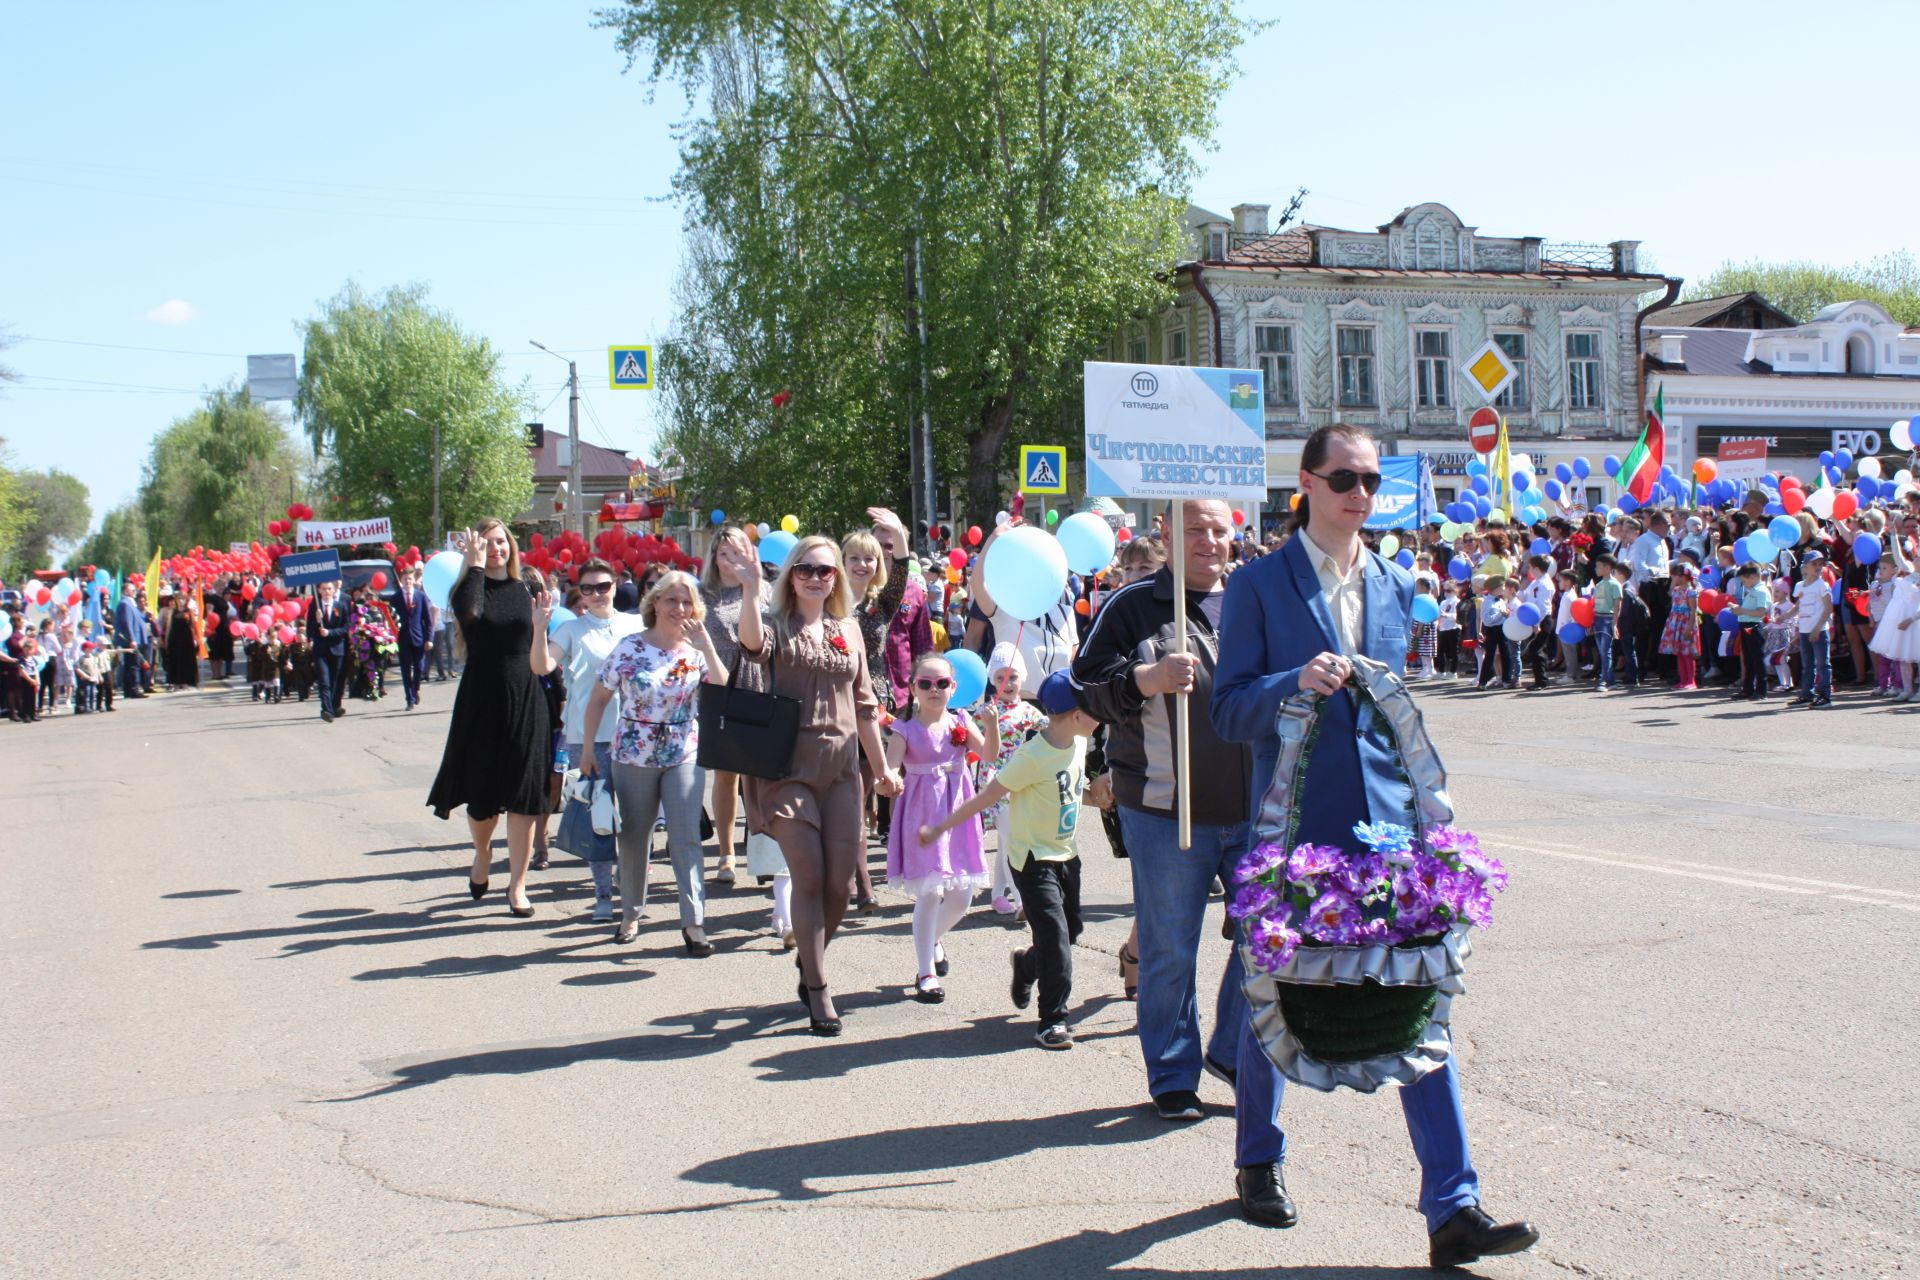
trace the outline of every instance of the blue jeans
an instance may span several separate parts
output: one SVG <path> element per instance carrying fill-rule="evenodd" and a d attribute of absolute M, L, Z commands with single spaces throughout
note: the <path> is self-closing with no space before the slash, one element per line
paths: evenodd
<path fill-rule="evenodd" d="M 1613 652 L 1612 615 L 1597 615 L 1591 634 L 1596 648 L 1596 661 L 1595 668 L 1598 687 L 1611 686 L 1614 677 L 1612 672 Z"/>
<path fill-rule="evenodd" d="M 1422 1176 L 1418 1207 L 1432 1233 L 1462 1208 L 1480 1202 L 1480 1183 L 1471 1160 L 1455 1060 L 1451 1058 L 1415 1083 L 1396 1090 Z M 1284 1079 L 1265 1056 L 1248 1019 L 1243 1028 L 1236 1092 L 1236 1167 L 1285 1161 L 1287 1143 L 1278 1118 L 1284 1094 Z"/>
<path fill-rule="evenodd" d="M 1136 1022 L 1152 1095 L 1196 1088 L 1203 1067 L 1196 990 L 1197 952 L 1214 878 L 1231 888 L 1235 866 L 1249 847 L 1249 824 L 1245 821 L 1228 826 L 1192 824 L 1192 848 L 1179 850 L 1177 822 L 1172 818 L 1122 806 L 1119 814 L 1131 869 L 1139 936 L 1139 975 Z M 1247 1018 L 1241 962 L 1236 947 L 1218 984 L 1213 1028 L 1204 1054 L 1231 1069 L 1239 1048 L 1240 1030 Z"/>
<path fill-rule="evenodd" d="M 1830 635 L 1823 631 L 1799 636 L 1799 651 L 1801 663 L 1801 678 L 1798 692 L 1802 696 L 1811 696 L 1818 699 L 1827 699 L 1831 696 Z"/>

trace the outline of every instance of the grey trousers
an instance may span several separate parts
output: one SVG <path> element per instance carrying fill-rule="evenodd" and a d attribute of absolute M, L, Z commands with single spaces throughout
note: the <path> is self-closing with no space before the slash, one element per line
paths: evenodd
<path fill-rule="evenodd" d="M 637 918 L 645 904 L 648 871 L 655 819 L 664 806 L 668 849 L 678 887 L 680 921 L 683 928 L 704 927 L 703 847 L 699 836 L 704 773 L 691 758 L 676 767 L 662 768 L 614 763 L 612 780 L 620 811 L 621 829 L 617 838 L 623 921 Z"/>

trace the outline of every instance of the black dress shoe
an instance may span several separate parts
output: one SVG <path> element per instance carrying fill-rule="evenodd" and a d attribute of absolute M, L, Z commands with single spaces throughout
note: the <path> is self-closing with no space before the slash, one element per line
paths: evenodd
<path fill-rule="evenodd" d="M 1459 1211 L 1430 1236 L 1430 1264 L 1436 1268 L 1455 1267 L 1484 1257 L 1509 1255 L 1530 1249 L 1540 1239 L 1538 1230 L 1526 1221 L 1498 1224 L 1477 1205 L 1469 1205 Z"/>
<path fill-rule="evenodd" d="M 1294 1226 L 1298 1220 L 1297 1210 L 1287 1193 L 1281 1168 L 1275 1162 L 1243 1166 L 1235 1175 L 1242 1217 L 1257 1225 L 1282 1229 Z"/>

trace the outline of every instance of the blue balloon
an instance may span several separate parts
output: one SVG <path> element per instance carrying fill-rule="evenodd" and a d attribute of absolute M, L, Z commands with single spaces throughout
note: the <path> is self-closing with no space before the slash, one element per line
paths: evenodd
<path fill-rule="evenodd" d="M 1394 557 L 1395 563 L 1404 568 L 1411 569 L 1415 562 L 1415 554 L 1409 549 L 1403 548 Z"/>
<path fill-rule="evenodd" d="M 1722 609 L 1716 616 L 1715 621 L 1722 631 L 1732 632 L 1738 628 L 1738 617 L 1731 607 Z"/>
<path fill-rule="evenodd" d="M 1468 460 L 1465 466 L 1465 473 L 1470 477 L 1486 476 L 1487 472 L 1486 464 L 1476 457 Z"/>
<path fill-rule="evenodd" d="M 1830 483 L 1837 486 L 1843 483 L 1844 479 L 1844 473 L 1837 465 L 1827 468 L 1826 473 L 1827 478 Z"/>
<path fill-rule="evenodd" d="M 1624 493 L 1619 497 L 1618 510 L 1624 514 L 1629 514 L 1638 509 L 1641 504 L 1631 493 Z"/>
<path fill-rule="evenodd" d="M 1783 514 L 1773 519 L 1768 526 L 1767 532 L 1770 540 L 1783 548 L 1794 546 L 1800 541 L 1803 531 L 1798 521 L 1791 516 Z"/>
<path fill-rule="evenodd" d="M 1779 517 L 1785 514 L 1784 505 L 1777 499 L 1767 503 L 1763 509 L 1763 514 L 1772 517 Z"/>
<path fill-rule="evenodd" d="M 1560 628 L 1557 634 L 1561 641 L 1570 645 L 1576 645 L 1582 642 L 1588 635 L 1587 629 L 1576 621 L 1570 621 Z"/>
<path fill-rule="evenodd" d="M 1438 601 L 1431 596 L 1417 595 L 1413 601 L 1411 611 L 1414 623 L 1430 624 L 1436 621 L 1441 613 Z"/>
<path fill-rule="evenodd" d="M 1880 491 L 1880 484 L 1871 477 L 1861 476 L 1856 482 L 1855 489 L 1859 502 L 1863 505 L 1873 502 Z"/>
<path fill-rule="evenodd" d="M 1448 568 L 1450 577 L 1456 581 L 1465 582 L 1471 579 L 1473 572 L 1473 566 L 1470 560 L 1463 556 L 1454 556 L 1450 562 Z"/>
<path fill-rule="evenodd" d="M 1563 498 L 1564 494 L 1563 482 L 1556 479 L 1549 479 L 1543 483 L 1543 489 L 1548 498 L 1557 502 Z"/>
<path fill-rule="evenodd" d="M 760 538 L 758 550 L 759 559 L 764 564 L 778 567 L 783 565 L 798 542 L 797 536 L 784 530 L 774 530 Z"/>
<path fill-rule="evenodd" d="M 1843 449 L 1836 453 L 1834 459 L 1834 465 L 1844 471 L 1852 469 L 1855 460 L 1851 452 Z"/>
<path fill-rule="evenodd" d="M 1556 479 L 1563 484 L 1571 483 L 1573 476 L 1573 469 L 1566 463 L 1556 464 L 1554 474 Z"/>
<path fill-rule="evenodd" d="M 1544 520 L 1546 516 L 1545 509 L 1537 505 L 1526 507 L 1522 514 L 1529 523 L 1538 523 Z"/>
<path fill-rule="evenodd" d="M 1583 480 L 1590 475 L 1591 465 L 1588 459 L 1584 457 L 1577 457 L 1573 463 L 1574 474 Z"/>
<path fill-rule="evenodd" d="M 1065 555 L 1056 538 L 1033 526 L 1004 529 L 985 555 L 982 566 L 987 591 L 997 607 L 1005 610 L 1010 618 L 1030 621 L 1042 618 L 1060 604 L 1066 585 L 1069 567 Z"/>
<path fill-rule="evenodd" d="M 1836 456 L 1834 452 L 1830 450 L 1823 450 L 1818 456 L 1818 464 L 1823 468 L 1831 467 L 1834 464 Z"/>
<path fill-rule="evenodd" d="M 577 616 L 574 612 L 561 605 L 557 605 L 552 608 L 548 626 L 551 633 L 564 623 L 574 620 Z"/>
<path fill-rule="evenodd" d="M 1517 492 L 1524 492 L 1530 487 L 1531 477 L 1525 472 L 1516 471 L 1512 477 L 1513 488 Z"/>
<path fill-rule="evenodd" d="M 1751 562 L 1759 564 L 1770 563 L 1776 556 L 1779 550 L 1764 531 L 1754 530 L 1736 544 L 1736 556 L 1742 563 Z"/>
<path fill-rule="evenodd" d="M 1855 562 L 1864 565 L 1876 563 L 1882 556 L 1882 547 L 1877 536 L 1870 533 L 1861 533 L 1853 540 L 1852 547 Z"/>
<path fill-rule="evenodd" d="M 710 516 L 710 520 L 711 524 L 718 526 L 724 523 L 725 519 L 725 514 L 723 510 L 716 508 L 711 511 Z"/>
<path fill-rule="evenodd" d="M 1538 606 L 1532 603 L 1523 603 L 1518 606 L 1514 612 L 1514 617 L 1527 627 L 1537 627 L 1542 619 L 1542 611 Z"/>
<path fill-rule="evenodd" d="M 1721 571 L 1717 565 L 1709 564 L 1701 569 L 1700 578 L 1702 589 L 1713 590 L 1720 588 L 1722 578 Z"/>
<path fill-rule="evenodd" d="M 954 648 L 944 655 L 953 672 L 955 684 L 950 692 L 947 705 L 951 708 L 963 708 L 972 706 L 980 700 L 987 686 L 987 672 L 984 663 L 977 653 L 964 648 Z"/>
<path fill-rule="evenodd" d="M 1616 477 L 1621 465 L 1621 459 L 1615 455 L 1608 455 L 1603 462 L 1603 468 L 1607 476 Z"/>
<path fill-rule="evenodd" d="M 1470 482 L 1470 487 L 1474 493 L 1482 495 L 1490 494 L 1490 484 L 1485 476 L 1473 476 Z"/>
<path fill-rule="evenodd" d="M 1475 513 L 1477 517 L 1484 518 L 1491 514 L 1492 508 L 1492 502 L 1485 496 L 1477 496 L 1474 501 Z"/>
<path fill-rule="evenodd" d="M 1551 551 L 1550 542 L 1544 538 L 1536 538 L 1529 545 L 1529 555 L 1548 555 Z"/>
<path fill-rule="evenodd" d="M 464 558 L 459 551 L 443 551 L 429 558 L 422 568 L 421 588 L 428 600 L 443 610 L 447 608 L 451 591 L 464 571 Z"/>

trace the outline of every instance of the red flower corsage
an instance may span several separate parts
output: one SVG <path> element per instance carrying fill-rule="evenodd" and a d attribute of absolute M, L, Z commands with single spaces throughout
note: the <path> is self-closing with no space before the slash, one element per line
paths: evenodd
<path fill-rule="evenodd" d="M 828 637 L 828 644 L 836 651 L 843 654 L 848 651 L 848 645 L 843 633 L 837 630 Z"/>
<path fill-rule="evenodd" d="M 965 746 L 968 739 L 969 729 L 965 720 L 957 718 L 950 733 L 951 740 L 955 746 Z"/>
<path fill-rule="evenodd" d="M 1577 548 L 1583 550 L 1590 548 L 1593 544 L 1593 538 L 1582 531 L 1573 535 L 1571 542 Z"/>

